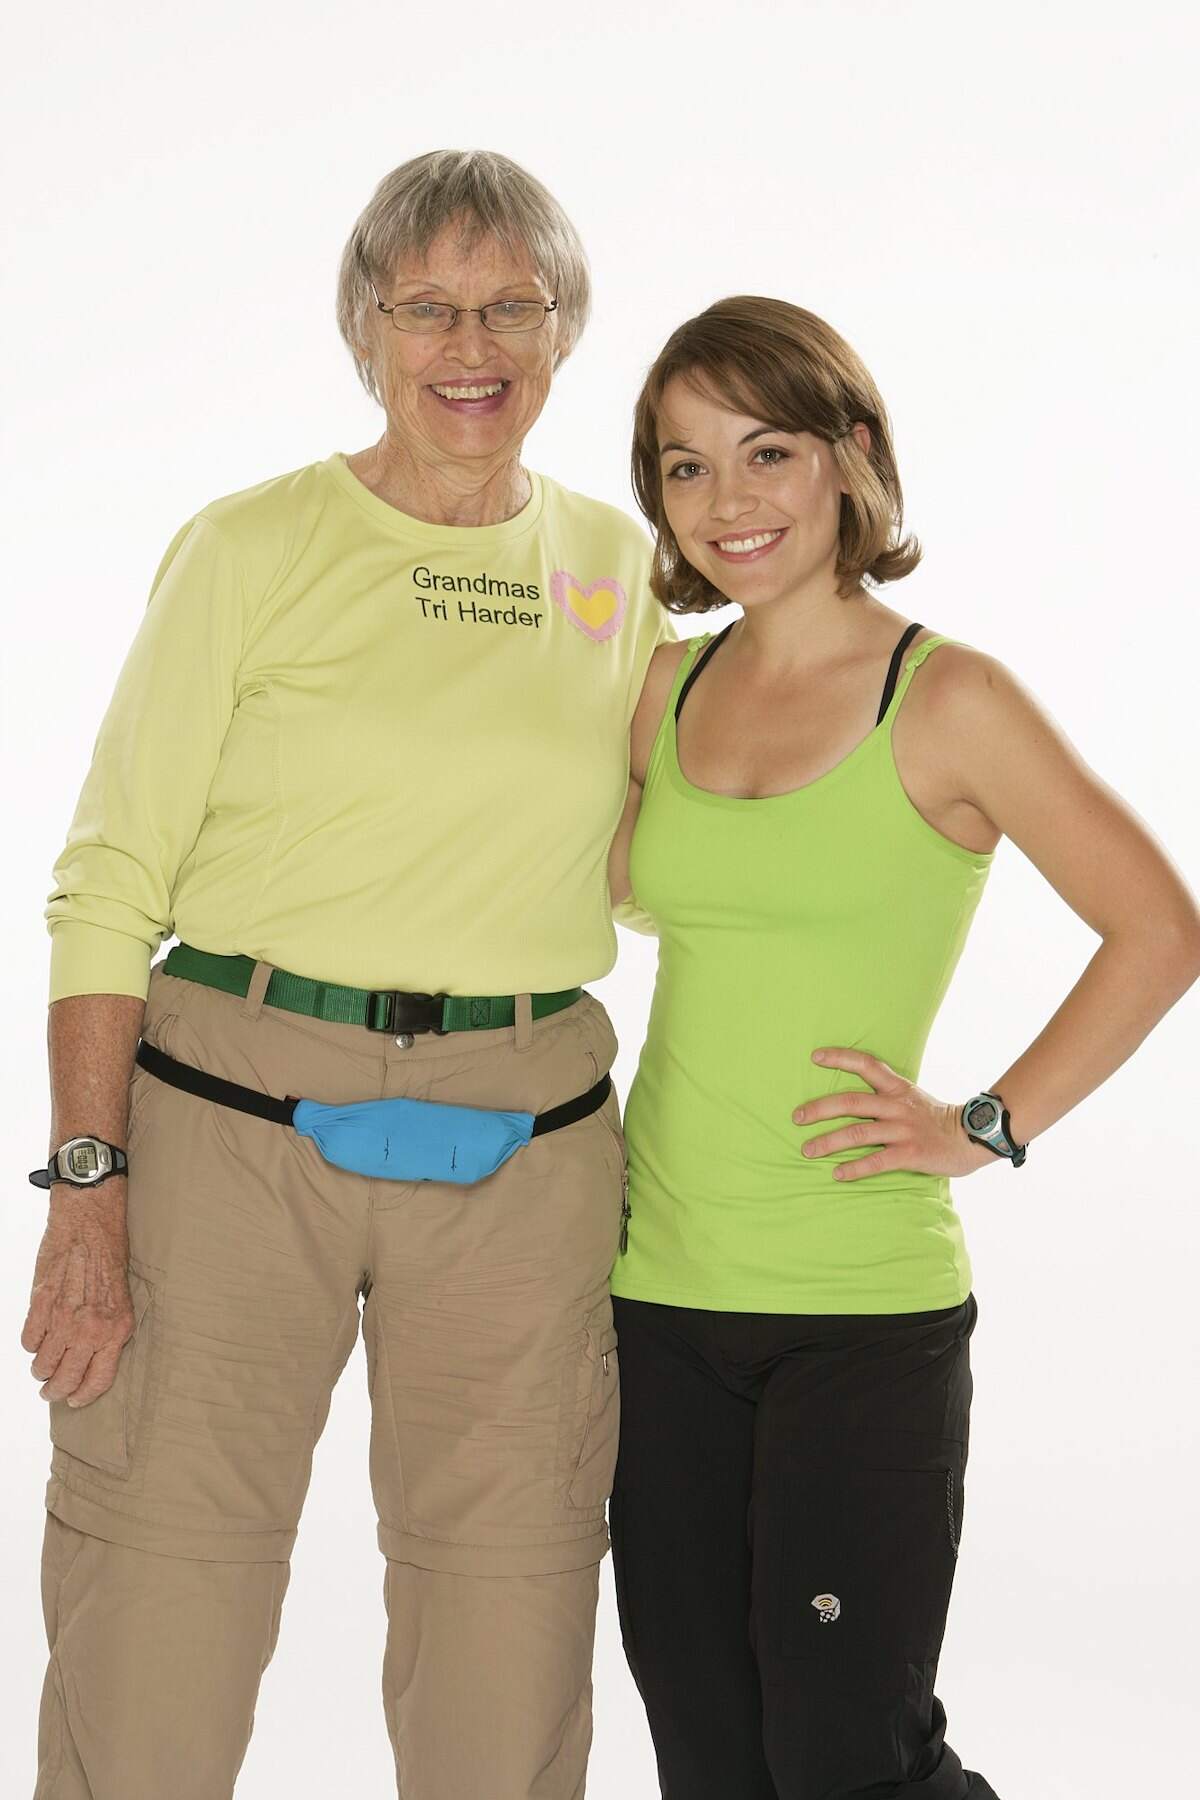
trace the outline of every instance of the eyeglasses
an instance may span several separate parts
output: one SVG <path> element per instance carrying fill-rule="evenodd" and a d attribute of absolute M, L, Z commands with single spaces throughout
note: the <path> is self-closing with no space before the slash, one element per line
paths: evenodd
<path fill-rule="evenodd" d="M 377 309 L 388 316 L 396 329 L 410 333 L 439 333 L 451 330 L 461 314 L 477 314 L 485 328 L 494 333 L 521 333 L 539 328 L 558 305 L 558 290 L 550 304 L 524 300 L 502 300 L 489 303 L 479 308 L 457 307 L 444 303 L 417 302 L 386 305 L 381 301 L 373 281 L 370 282 Z"/>

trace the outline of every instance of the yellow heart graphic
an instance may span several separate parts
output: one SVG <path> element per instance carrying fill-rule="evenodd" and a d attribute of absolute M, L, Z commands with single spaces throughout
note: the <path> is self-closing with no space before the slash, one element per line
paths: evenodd
<path fill-rule="evenodd" d="M 599 628 L 611 619 L 618 606 L 617 596 L 609 589 L 601 589 L 586 595 L 578 586 L 571 584 L 568 590 L 567 600 L 570 608 L 584 623 L 594 630 Z"/>
<path fill-rule="evenodd" d="M 584 584 L 568 570 L 557 570 L 551 575 L 550 588 L 552 599 L 576 628 L 598 643 L 614 636 L 620 628 L 626 612 L 628 602 L 625 590 L 616 577 L 602 577 L 589 584 Z"/>

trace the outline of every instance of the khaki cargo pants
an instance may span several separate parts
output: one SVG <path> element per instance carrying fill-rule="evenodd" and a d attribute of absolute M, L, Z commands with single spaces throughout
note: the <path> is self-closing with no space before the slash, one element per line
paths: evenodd
<path fill-rule="evenodd" d="M 371 1476 L 386 1570 L 385 1709 L 403 1800 L 580 1800 L 591 1733 L 591 1667 L 596 1597 L 618 1428 L 618 1376 L 607 1280 L 620 1236 L 623 1147 L 615 1094 L 592 1117 L 535 1140 L 475 1187 L 371 1180 L 328 1165 L 308 1138 L 166 1086 L 138 1067 L 131 1090 L 129 1216 L 136 1326 L 111 1391 L 83 1410 L 54 1404 L 43 1589 L 51 1656 L 44 1692 L 36 1800 L 227 1800 L 247 1749 L 259 1681 L 272 1653 L 312 1456 L 336 1381 L 363 1325 L 372 1405 Z M 532 1023 L 524 996 L 513 1028 L 402 1039 L 263 1007 L 268 966 L 260 963 L 245 1001 L 153 970 L 144 1034 L 175 1057 L 260 1090 L 334 1102 L 398 1096 L 540 1112 L 589 1088 L 610 1065 L 617 1045 L 604 1008 L 589 994 L 561 1013 Z"/>

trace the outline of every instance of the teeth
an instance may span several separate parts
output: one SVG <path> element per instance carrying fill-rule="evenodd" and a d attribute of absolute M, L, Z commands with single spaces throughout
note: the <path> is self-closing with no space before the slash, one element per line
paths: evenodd
<path fill-rule="evenodd" d="M 476 400 L 493 396 L 501 392 L 504 386 L 504 382 L 497 382 L 483 386 L 451 386 L 434 384 L 434 392 L 443 397 L 453 400 Z"/>
<path fill-rule="evenodd" d="M 717 540 L 719 548 L 728 553 L 746 553 L 765 546 L 779 538 L 782 534 L 781 529 L 741 539 L 725 539 Z"/>

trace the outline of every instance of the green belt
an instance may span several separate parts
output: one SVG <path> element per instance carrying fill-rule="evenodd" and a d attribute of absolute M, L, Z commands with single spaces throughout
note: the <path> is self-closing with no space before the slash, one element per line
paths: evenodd
<path fill-rule="evenodd" d="M 372 1030 L 399 1034 L 431 1031 L 440 1035 L 452 1031 L 492 1029 L 514 1025 L 515 996 L 466 997 L 383 990 L 368 990 L 325 983 L 276 969 L 272 972 L 265 993 L 265 1004 L 328 1021 L 358 1024 Z M 180 943 L 170 951 L 163 965 L 164 972 L 242 997 L 247 993 L 256 963 L 252 957 L 215 955 Z M 564 991 L 531 995 L 533 1019 L 541 1018 L 570 1006 L 582 996 L 581 986 Z"/>

